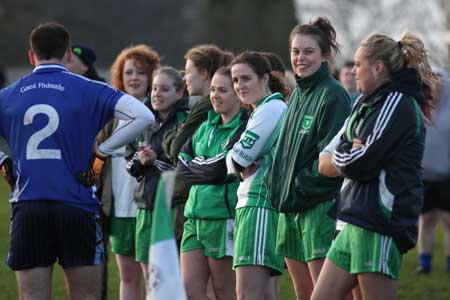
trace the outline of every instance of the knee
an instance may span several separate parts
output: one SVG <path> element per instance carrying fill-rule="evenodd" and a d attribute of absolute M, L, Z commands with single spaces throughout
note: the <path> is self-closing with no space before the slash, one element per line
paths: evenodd
<path fill-rule="evenodd" d="M 308 293 L 299 293 L 297 294 L 296 295 L 296 300 L 304 300 L 313 299 L 311 294 L 310 296 Z"/>
<path fill-rule="evenodd" d="M 427 231 L 427 233 L 431 231 L 436 227 L 438 219 L 433 215 L 430 215 L 424 214 L 422 218 L 421 219 L 421 225 L 423 230 Z"/>
<path fill-rule="evenodd" d="M 188 278 L 183 278 L 185 285 L 186 292 L 188 299 L 204 299 L 206 296 L 206 283 L 200 282 L 202 280 L 195 280 L 195 276 L 191 276 Z"/>
<path fill-rule="evenodd" d="M 141 279 L 142 278 L 140 269 L 132 268 L 125 268 L 120 270 L 120 279 L 123 283 L 127 284 L 136 283 L 140 283 Z"/>
<path fill-rule="evenodd" d="M 297 300 L 301 300 L 308 299 L 312 296 L 313 288 L 314 287 L 307 285 L 309 284 L 297 284 L 295 287 L 295 292 Z"/>
<path fill-rule="evenodd" d="M 190 300 L 200 299 L 204 299 L 206 296 L 206 290 L 203 290 L 198 287 L 190 285 L 186 285 L 186 290 L 187 298 Z"/>
<path fill-rule="evenodd" d="M 326 295 L 326 293 L 320 293 L 322 292 L 314 288 L 314 291 L 309 295 L 307 297 L 305 296 L 299 298 L 299 296 L 297 296 L 297 300 L 309 299 L 312 300 L 322 300 L 333 299 L 329 297 L 332 295 Z"/>
<path fill-rule="evenodd" d="M 236 290 L 237 298 L 239 300 L 245 300 L 260 299 L 264 299 L 265 297 L 264 289 L 261 289 L 257 290 L 241 287 L 237 286 Z"/>
<path fill-rule="evenodd" d="M 224 283 L 220 283 L 222 284 L 216 285 L 216 284 L 213 286 L 214 294 L 218 300 L 221 300 L 236 299 L 236 295 L 235 288 L 234 286 L 228 286 Z"/>

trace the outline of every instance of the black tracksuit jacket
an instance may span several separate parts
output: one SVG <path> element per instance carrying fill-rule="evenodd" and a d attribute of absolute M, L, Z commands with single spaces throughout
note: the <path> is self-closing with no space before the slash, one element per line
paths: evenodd
<path fill-rule="evenodd" d="M 339 144 L 332 155 L 336 165 L 345 178 L 337 205 L 337 218 L 354 225 L 392 237 L 402 254 L 416 245 L 418 228 L 418 219 L 423 201 L 422 168 L 421 164 L 424 148 L 425 131 L 421 111 L 418 103 L 423 103 L 425 98 L 416 71 L 412 69 L 405 68 L 393 75 L 393 80 L 376 89 L 373 93 L 361 97 L 352 110 L 351 115 L 346 123 L 346 129 L 340 140 Z M 362 140 L 364 147 L 357 149 L 352 149 L 352 143 L 353 137 Z"/>

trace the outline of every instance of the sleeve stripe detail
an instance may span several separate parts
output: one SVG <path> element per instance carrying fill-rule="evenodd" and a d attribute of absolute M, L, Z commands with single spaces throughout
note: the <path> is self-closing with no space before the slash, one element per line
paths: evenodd
<path fill-rule="evenodd" d="M 211 158 L 205 160 L 203 157 L 196 157 L 191 161 L 198 165 L 205 165 L 212 164 L 218 161 L 219 161 L 224 158 L 224 153 L 219 154 Z"/>
<path fill-rule="evenodd" d="M 153 164 L 156 168 L 162 172 L 167 171 L 174 171 L 175 169 L 176 168 L 172 165 L 168 163 L 164 162 L 160 160 L 155 160 L 155 162 Z"/>
<path fill-rule="evenodd" d="M 372 133 L 368 136 L 366 144 L 362 147 L 357 149 L 353 149 L 348 153 L 339 153 L 336 149 L 332 155 L 337 166 L 342 167 L 347 165 L 353 162 L 363 156 L 373 143 L 381 137 L 393 114 L 402 96 L 402 93 L 395 92 L 390 94 L 389 94 L 387 99 L 383 106 L 377 119 Z"/>

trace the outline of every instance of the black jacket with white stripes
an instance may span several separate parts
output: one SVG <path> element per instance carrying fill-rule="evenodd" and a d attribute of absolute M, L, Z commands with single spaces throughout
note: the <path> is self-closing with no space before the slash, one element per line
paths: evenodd
<path fill-rule="evenodd" d="M 392 81 L 383 85 L 367 96 L 361 97 L 353 109 L 351 115 L 346 123 L 347 127 L 338 145 L 333 154 L 333 158 L 337 167 L 345 178 L 337 206 L 337 218 L 354 225 L 392 237 L 402 254 L 414 247 L 417 240 L 417 228 L 418 218 L 423 202 L 422 168 L 421 164 L 424 148 L 425 131 L 421 111 L 418 103 L 423 103 L 424 97 L 419 79 L 415 70 L 411 69 L 404 69 L 394 74 Z M 354 138 L 360 139 L 364 145 L 360 148 L 352 149 L 352 142 Z"/>

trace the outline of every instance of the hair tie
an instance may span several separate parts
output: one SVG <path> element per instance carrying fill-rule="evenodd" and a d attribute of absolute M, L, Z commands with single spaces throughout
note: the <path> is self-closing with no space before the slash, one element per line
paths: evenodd
<path fill-rule="evenodd" d="M 402 49 L 403 45 L 401 41 L 398 41 L 397 44 L 400 49 Z"/>

